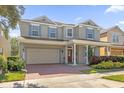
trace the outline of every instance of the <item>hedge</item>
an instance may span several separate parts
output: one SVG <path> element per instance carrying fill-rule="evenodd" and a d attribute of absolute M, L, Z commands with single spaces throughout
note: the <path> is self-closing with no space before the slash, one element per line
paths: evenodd
<path fill-rule="evenodd" d="M 10 60 L 15 61 L 20 59 L 21 58 L 14 56 L 10 56 L 12 57 L 7 57 L 7 60 L 10 61 Z"/>
<path fill-rule="evenodd" d="M 93 56 L 89 57 L 89 63 L 90 65 L 95 64 L 102 63 L 100 62 L 105 61 L 106 63 L 106 61 L 119 62 L 124 62 L 124 57 L 122 56 Z"/>
<path fill-rule="evenodd" d="M 15 57 L 11 56 L 13 57 L 8 57 L 7 60 L 8 70 L 11 71 L 20 71 L 25 68 L 25 61 L 22 59 L 18 57 Z"/>

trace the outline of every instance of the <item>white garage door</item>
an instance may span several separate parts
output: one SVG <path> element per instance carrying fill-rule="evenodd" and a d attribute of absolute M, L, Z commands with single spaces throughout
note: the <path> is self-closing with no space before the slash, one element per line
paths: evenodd
<path fill-rule="evenodd" d="M 52 63 L 59 63 L 59 50 L 57 49 L 36 49 L 30 48 L 28 49 L 27 50 L 27 64 L 39 64 Z"/>

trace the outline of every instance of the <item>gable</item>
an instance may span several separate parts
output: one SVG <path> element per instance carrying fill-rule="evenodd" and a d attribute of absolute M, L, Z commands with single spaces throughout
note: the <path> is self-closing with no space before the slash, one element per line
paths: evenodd
<path fill-rule="evenodd" d="M 43 23 L 56 24 L 46 16 L 41 16 L 36 18 L 35 18 L 31 21 L 35 21 Z"/>
<path fill-rule="evenodd" d="M 107 31 L 111 32 L 110 33 L 114 32 L 119 33 L 123 35 L 124 35 L 124 31 L 123 31 L 117 26 L 114 27 Z"/>
<path fill-rule="evenodd" d="M 79 24 L 83 24 L 93 26 L 99 27 L 96 23 L 91 20 L 88 20 Z"/>

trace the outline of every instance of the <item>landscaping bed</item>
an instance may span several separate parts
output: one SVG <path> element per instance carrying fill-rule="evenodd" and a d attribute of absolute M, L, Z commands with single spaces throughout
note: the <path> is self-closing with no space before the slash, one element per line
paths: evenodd
<path fill-rule="evenodd" d="M 82 70 L 80 71 L 84 74 L 87 74 L 100 73 L 112 72 L 121 71 L 123 70 L 124 72 L 124 69 L 97 69 L 91 68 L 93 69 L 86 70 Z"/>
<path fill-rule="evenodd" d="M 3 75 L 4 74 L 0 75 L 0 82 L 4 82 L 17 81 L 24 80 L 25 78 L 25 72 L 21 71 L 13 71 L 15 72 L 10 72 L 6 73 Z"/>
<path fill-rule="evenodd" d="M 94 65 L 90 65 L 92 69 L 88 70 L 82 70 L 81 72 L 86 74 L 99 73 L 109 72 L 118 71 L 124 70 L 124 62 L 118 62 L 106 61 L 102 61 L 102 62 Z"/>
<path fill-rule="evenodd" d="M 124 74 L 119 74 L 121 75 L 117 75 L 105 76 L 101 78 L 104 78 L 105 79 L 117 81 L 124 82 Z"/>
<path fill-rule="evenodd" d="M 5 57 L 0 55 L 0 82 L 6 82 L 15 81 L 24 80 L 25 76 L 25 72 L 21 70 L 25 69 L 25 64 L 24 60 L 18 57 L 9 57 L 6 59 Z"/>

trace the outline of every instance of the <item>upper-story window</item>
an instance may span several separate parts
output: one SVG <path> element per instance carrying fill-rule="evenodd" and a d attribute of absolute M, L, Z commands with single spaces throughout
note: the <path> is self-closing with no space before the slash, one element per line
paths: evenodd
<path fill-rule="evenodd" d="M 116 42 L 114 43 L 119 42 L 119 36 L 115 33 L 113 33 L 112 38 L 112 42 Z"/>
<path fill-rule="evenodd" d="M 90 28 L 86 28 L 86 38 L 89 39 L 94 39 L 94 29 Z"/>
<path fill-rule="evenodd" d="M 73 29 L 70 28 L 66 30 L 66 37 L 72 38 L 73 36 Z"/>
<path fill-rule="evenodd" d="M 38 24 L 31 24 L 30 29 L 30 35 L 33 36 L 40 36 L 40 25 Z"/>
<path fill-rule="evenodd" d="M 57 28 L 55 27 L 49 27 L 48 30 L 48 34 L 49 38 L 56 38 L 57 36 Z"/>

